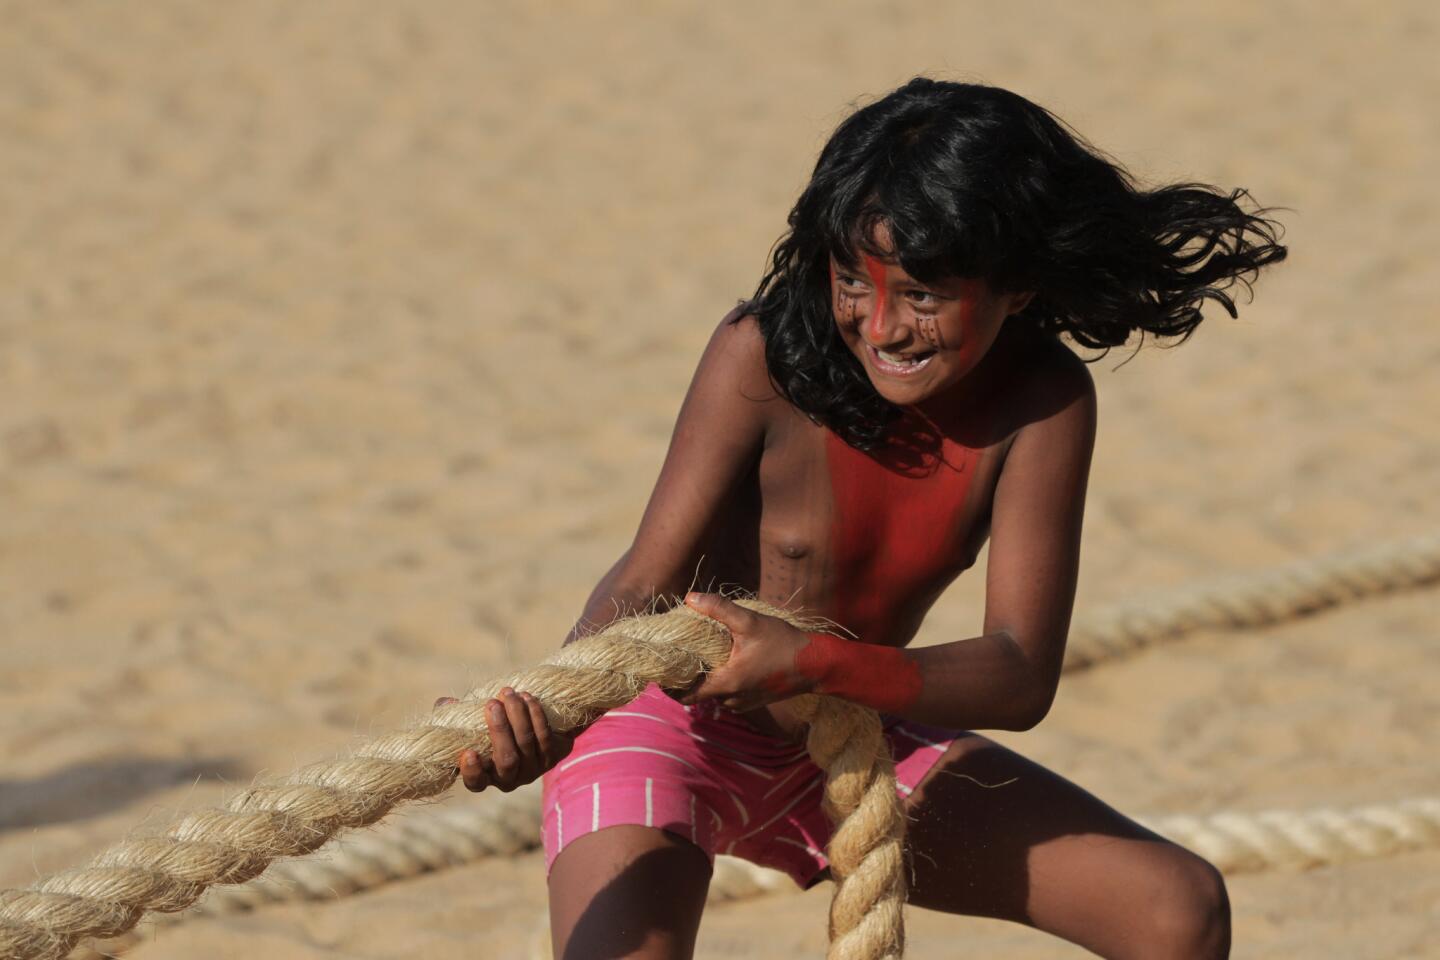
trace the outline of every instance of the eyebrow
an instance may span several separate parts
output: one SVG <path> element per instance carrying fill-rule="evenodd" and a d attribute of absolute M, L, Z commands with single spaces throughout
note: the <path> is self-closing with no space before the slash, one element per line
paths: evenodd
<path fill-rule="evenodd" d="M 948 299 L 953 299 L 952 295 L 945 292 L 939 283 L 933 283 L 920 280 L 906 273 L 904 279 L 900 281 L 900 285 L 922 288 L 927 292 Z M 837 274 L 842 272 L 854 276 L 851 278 L 864 279 L 868 282 L 868 278 L 857 277 L 862 272 L 858 267 L 848 266 L 831 254 L 831 260 L 835 265 Z"/>

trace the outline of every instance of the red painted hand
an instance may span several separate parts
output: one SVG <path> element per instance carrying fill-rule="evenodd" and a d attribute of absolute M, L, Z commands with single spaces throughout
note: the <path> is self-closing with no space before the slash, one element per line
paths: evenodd
<path fill-rule="evenodd" d="M 809 643 L 809 636 L 783 620 L 751 611 L 717 594 L 690 593 L 686 598 L 687 606 L 724 624 L 733 636 L 733 646 L 727 664 L 706 676 L 700 686 L 681 699 L 682 703 L 691 704 L 704 699 L 719 699 L 727 709 L 743 711 L 814 690 L 817 681 L 796 670 L 796 655 Z"/>

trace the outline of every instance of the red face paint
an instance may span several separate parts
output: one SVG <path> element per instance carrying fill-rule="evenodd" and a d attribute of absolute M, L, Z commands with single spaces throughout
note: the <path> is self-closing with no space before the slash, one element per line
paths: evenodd
<path fill-rule="evenodd" d="M 881 262 L 867 255 L 863 257 L 864 265 L 875 293 L 875 298 L 870 319 L 870 326 L 872 342 L 883 343 L 885 318 L 885 313 L 887 306 L 887 293 L 885 283 L 885 267 Z"/>

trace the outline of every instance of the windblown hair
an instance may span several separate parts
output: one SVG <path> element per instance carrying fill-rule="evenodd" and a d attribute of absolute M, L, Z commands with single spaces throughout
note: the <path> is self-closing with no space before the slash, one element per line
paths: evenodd
<path fill-rule="evenodd" d="M 829 256 L 853 268 L 862 254 L 895 256 L 908 274 L 925 283 L 947 276 L 982 278 L 998 293 L 1035 292 L 1028 306 L 1012 319 L 1101 352 L 1126 343 L 1135 334 L 1183 342 L 1201 321 L 1203 301 L 1215 301 L 1233 317 L 1238 313 L 1228 289 L 1238 281 L 1248 290 L 1260 267 L 1285 259 L 1278 223 L 1264 218 L 1269 209 L 1242 210 L 1243 188 L 1226 192 L 1200 183 L 1179 183 L 1148 190 L 1045 109 L 997 87 L 917 78 L 844 120 L 821 152 L 809 183 L 789 214 L 788 226 L 746 311 L 758 317 L 771 379 L 791 403 L 859 449 L 874 447 L 898 411 L 876 393 L 835 327 L 830 298 Z M 887 225 L 894 251 L 875 250 L 874 227 Z"/>

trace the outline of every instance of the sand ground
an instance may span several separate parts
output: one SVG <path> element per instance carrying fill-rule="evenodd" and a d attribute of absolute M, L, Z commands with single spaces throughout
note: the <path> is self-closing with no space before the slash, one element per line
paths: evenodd
<path fill-rule="evenodd" d="M 1193 179 L 1244 187 L 1284 212 L 1293 259 L 1265 278 L 1239 321 L 1215 315 L 1185 347 L 1096 364 L 1102 411 L 1078 604 L 1083 608 L 1438 526 L 1440 363 L 1440 225 L 1437 12 L 1431 3 L 1084 3 L 692 4 L 154 3 L 0 3 L 0 770 L 0 886 L 81 861 L 143 819 L 223 796 L 228 785 L 334 752 L 359 732 L 389 727 L 472 681 L 537 659 L 559 642 L 593 583 L 630 541 L 699 349 L 719 316 L 750 290 L 822 140 L 851 104 L 922 72 L 1000 83 L 1046 104 L 1146 179 Z M 1378 802 L 1440 791 L 1437 592 L 1379 601 L 1245 636 L 1199 638 L 1067 680 L 1046 723 L 1006 741 L 1135 814 Z M 135 953 L 144 957 L 523 956 L 544 910 L 543 866 L 535 856 L 471 866 L 342 901 L 183 924 Z M 1238 958 L 1440 957 L 1440 851 L 1324 869 L 1233 878 Z M 702 958 L 820 955 L 825 893 L 812 891 L 715 909 L 702 928 Z M 1063 957 L 1080 952 L 1020 927 L 911 912 L 912 956 Z M 982 594 L 975 576 L 941 601 L 921 642 L 973 635 Z"/>

